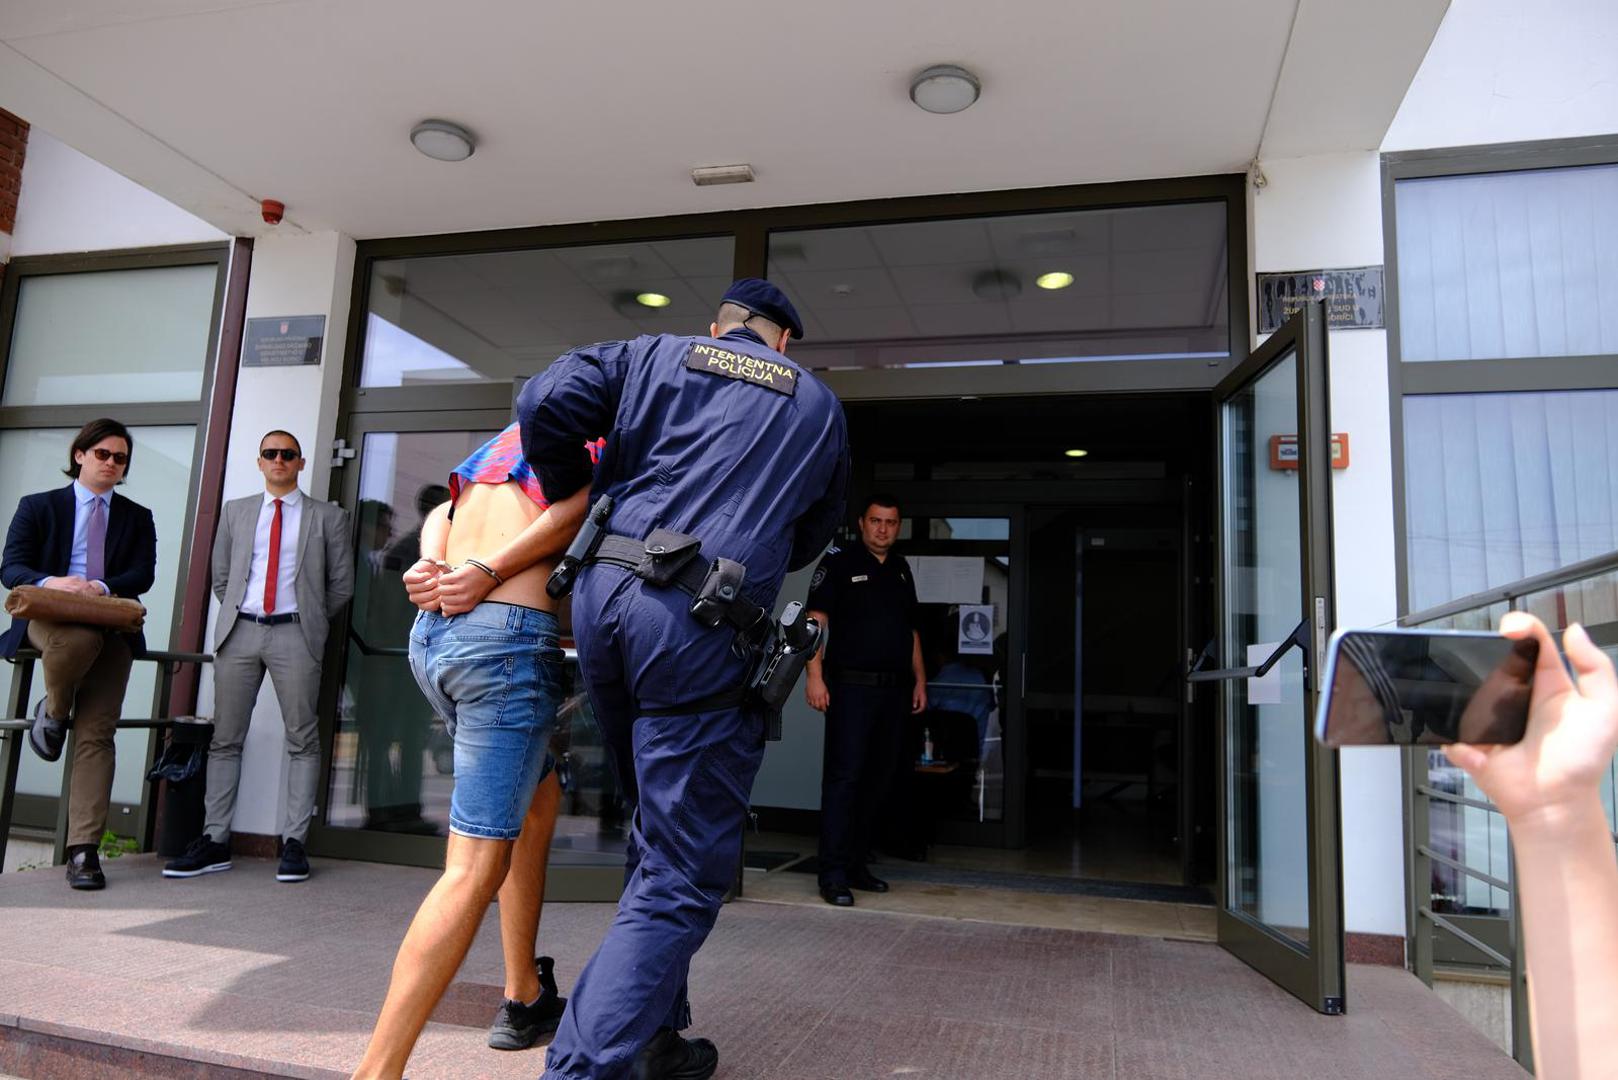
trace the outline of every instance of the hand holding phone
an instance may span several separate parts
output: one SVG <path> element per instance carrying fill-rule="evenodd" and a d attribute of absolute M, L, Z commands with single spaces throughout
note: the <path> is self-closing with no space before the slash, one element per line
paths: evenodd
<path fill-rule="evenodd" d="M 1451 631 L 1398 630 L 1344 631 L 1336 633 L 1330 642 L 1316 736 L 1328 746 L 1443 744 L 1457 741 L 1494 744 L 1515 742 L 1523 738 L 1540 644 L 1538 638 Z"/>
<path fill-rule="evenodd" d="M 1552 813 L 1596 796 L 1618 745 L 1618 682 L 1611 662 L 1576 623 L 1563 636 L 1567 656 L 1578 682 L 1569 674 L 1547 628 L 1535 616 L 1513 611 L 1502 618 L 1501 633 L 1511 641 L 1538 643 L 1526 736 L 1516 745 L 1455 745 L 1444 748 L 1447 757 L 1471 776 L 1517 829 L 1537 814 Z"/>

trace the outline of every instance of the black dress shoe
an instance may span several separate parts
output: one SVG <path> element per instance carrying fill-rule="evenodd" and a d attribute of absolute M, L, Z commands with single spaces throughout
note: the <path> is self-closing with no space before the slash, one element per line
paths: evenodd
<path fill-rule="evenodd" d="M 99 890 L 105 888 L 106 880 L 101 868 L 97 851 L 93 846 L 81 846 L 71 851 L 66 868 L 66 879 L 71 888 L 78 890 Z"/>
<path fill-rule="evenodd" d="M 867 870 L 863 870 L 850 875 L 850 884 L 853 888 L 876 893 L 885 893 L 889 891 L 889 884 L 885 881 L 874 876 Z"/>
<path fill-rule="evenodd" d="M 850 907 L 854 905 L 854 898 L 848 886 L 844 884 L 822 884 L 819 889 L 820 895 L 824 901 L 835 906 L 844 907 Z"/>
<path fill-rule="evenodd" d="M 35 709 L 33 726 L 29 729 L 29 743 L 38 756 L 48 762 L 55 762 L 61 757 L 67 734 L 66 722 L 48 716 L 45 711 L 46 700 L 41 699 Z"/>
<path fill-rule="evenodd" d="M 717 1070 L 718 1050 L 710 1040 L 700 1038 L 687 1040 L 672 1029 L 660 1028 L 649 1044 L 636 1056 L 633 1067 L 633 1080 L 708 1080 Z"/>

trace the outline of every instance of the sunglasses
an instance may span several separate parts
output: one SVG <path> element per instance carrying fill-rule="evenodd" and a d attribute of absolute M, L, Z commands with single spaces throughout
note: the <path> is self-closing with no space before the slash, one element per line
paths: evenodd
<path fill-rule="evenodd" d="M 273 461 L 278 458 L 285 462 L 291 462 L 297 460 L 301 457 L 301 451 L 290 448 L 267 448 L 260 451 L 261 457 L 267 461 Z"/>
<path fill-rule="evenodd" d="M 126 466 L 129 460 L 129 454 L 124 452 L 116 452 L 97 447 L 90 450 L 97 459 L 102 462 L 112 461 L 120 467 Z"/>

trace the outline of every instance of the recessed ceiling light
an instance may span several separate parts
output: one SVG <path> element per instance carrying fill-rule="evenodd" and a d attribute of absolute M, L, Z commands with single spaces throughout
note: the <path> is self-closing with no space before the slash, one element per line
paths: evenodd
<path fill-rule="evenodd" d="M 920 72 L 913 78 L 910 88 L 910 99 L 919 107 L 934 114 L 952 114 L 965 110 L 977 101 L 980 93 L 980 83 L 972 73 L 956 65 L 935 65 Z"/>
<path fill-rule="evenodd" d="M 1065 288 L 1074 283 L 1074 275 L 1065 271 L 1051 271 L 1038 276 L 1035 280 L 1036 286 L 1048 290 L 1056 290 Z"/>
<path fill-rule="evenodd" d="M 1078 449 L 1070 449 L 1063 451 L 1066 457 L 1076 459 L 1086 457 L 1089 452 L 1084 449 Z"/>
<path fill-rule="evenodd" d="M 653 292 L 643 292 L 636 295 L 635 299 L 637 303 L 650 308 L 663 308 L 671 305 L 671 299 L 664 294 Z"/>
<path fill-rule="evenodd" d="M 845 283 L 840 283 L 832 285 L 830 290 L 832 294 L 841 297 L 851 296 L 856 291 L 852 285 Z"/>
<path fill-rule="evenodd" d="M 412 130 L 410 136 L 413 145 L 423 154 L 436 160 L 451 162 L 463 161 L 473 155 L 476 143 L 475 136 L 463 126 L 444 120 L 428 119 L 420 122 Z"/>

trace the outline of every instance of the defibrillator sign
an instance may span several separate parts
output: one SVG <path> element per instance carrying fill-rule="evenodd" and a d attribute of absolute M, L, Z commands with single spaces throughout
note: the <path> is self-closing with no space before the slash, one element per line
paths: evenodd
<path fill-rule="evenodd" d="M 758 357 L 731 351 L 701 342 L 697 342 L 692 345 L 685 364 L 687 368 L 754 384 L 790 396 L 795 396 L 797 372 L 790 366 Z"/>

